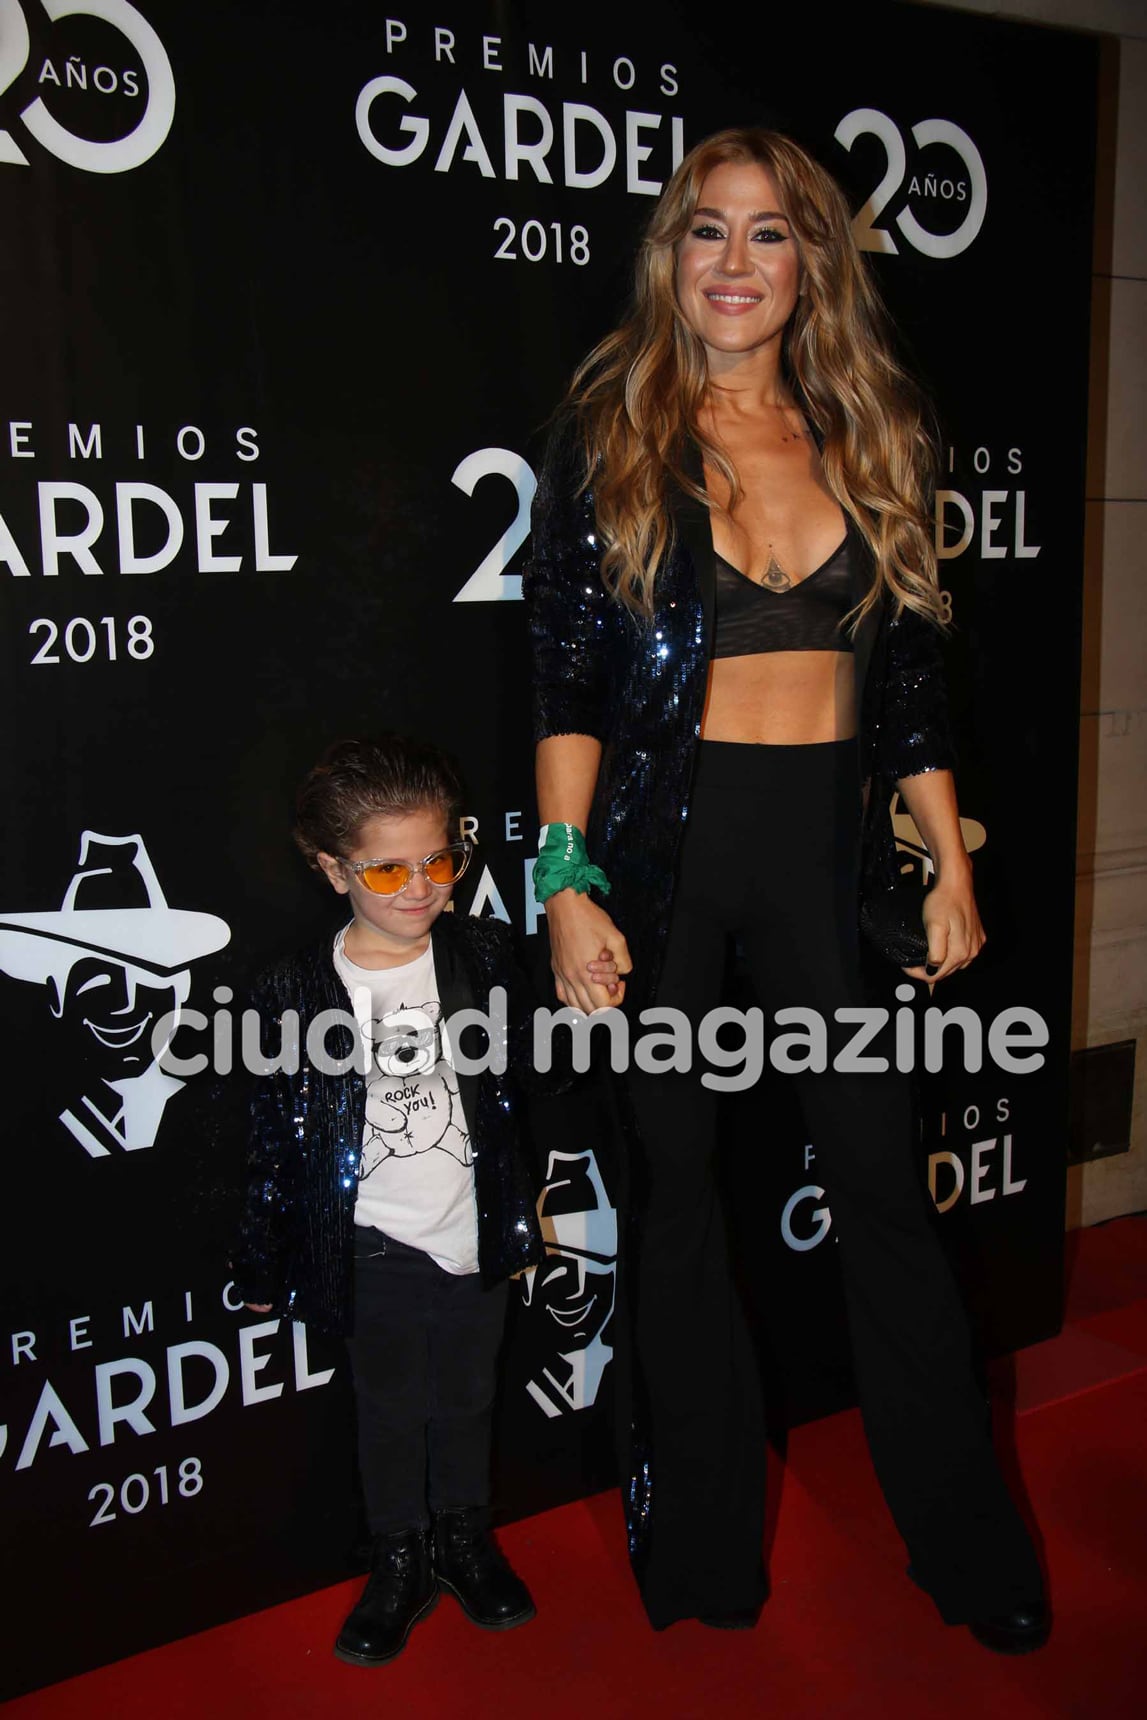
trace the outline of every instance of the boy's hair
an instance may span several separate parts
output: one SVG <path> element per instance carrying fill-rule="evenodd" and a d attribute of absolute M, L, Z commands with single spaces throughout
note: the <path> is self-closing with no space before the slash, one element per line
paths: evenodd
<path fill-rule="evenodd" d="M 424 809 L 441 809 L 450 840 L 456 836 L 465 792 L 455 760 L 433 744 L 395 733 L 384 733 L 371 740 L 343 740 L 332 745 L 302 783 L 297 795 L 294 840 L 310 866 L 318 870 L 318 852 L 342 856 L 356 845 L 360 829 L 372 817 L 399 817 Z"/>

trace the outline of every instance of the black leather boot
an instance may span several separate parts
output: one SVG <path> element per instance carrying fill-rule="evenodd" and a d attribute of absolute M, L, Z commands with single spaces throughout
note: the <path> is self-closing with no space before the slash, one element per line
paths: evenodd
<path fill-rule="evenodd" d="M 534 1617 L 536 1610 L 528 1589 L 511 1567 L 493 1539 L 488 1526 L 488 1513 L 482 1506 L 437 1512 L 434 1518 L 434 1568 L 439 1587 L 453 1593 L 470 1619 L 487 1630 L 510 1629 Z"/>
<path fill-rule="evenodd" d="M 438 1588 L 435 1582 L 429 1530 L 417 1528 L 374 1537 L 371 1573 L 362 1596 L 345 1623 L 334 1648 L 335 1656 L 350 1664 L 371 1666 L 385 1663 L 400 1653 L 414 1624 L 431 1612 L 438 1601 Z"/>

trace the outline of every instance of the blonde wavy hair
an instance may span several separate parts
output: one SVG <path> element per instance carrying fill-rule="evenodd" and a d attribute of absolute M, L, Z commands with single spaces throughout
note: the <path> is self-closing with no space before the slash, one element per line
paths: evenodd
<path fill-rule="evenodd" d="M 790 138 L 761 128 L 737 128 L 710 136 L 686 155 L 653 210 L 638 256 L 633 307 L 628 319 L 595 347 L 575 372 L 567 397 L 580 429 L 604 552 L 601 574 L 609 590 L 636 615 L 651 615 L 656 574 L 674 540 L 666 490 L 672 481 L 708 508 L 709 498 L 685 467 L 690 439 L 728 482 L 732 512 L 743 492 L 728 453 L 701 432 L 699 420 L 710 387 L 704 347 L 679 310 L 675 289 L 676 247 L 690 226 L 706 175 L 724 163 L 757 163 L 771 174 L 800 250 L 802 291 L 783 337 L 783 379 L 822 440 L 822 465 L 831 492 L 868 542 L 875 563 L 874 583 L 851 617 L 854 624 L 873 607 L 886 587 L 897 601 L 942 624 L 932 528 L 926 510 L 934 482 L 935 452 L 922 397 L 893 355 L 883 307 L 852 237 L 849 211 L 837 183 Z"/>

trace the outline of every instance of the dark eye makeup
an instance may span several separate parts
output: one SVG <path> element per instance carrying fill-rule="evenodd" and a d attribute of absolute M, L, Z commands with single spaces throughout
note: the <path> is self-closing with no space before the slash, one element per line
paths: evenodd
<path fill-rule="evenodd" d="M 770 225 L 754 229 L 749 237 L 754 241 L 770 244 L 785 242 L 789 237 L 788 231 Z M 705 222 L 691 228 L 691 236 L 702 240 L 723 242 L 727 235 L 722 229 L 709 222 Z"/>

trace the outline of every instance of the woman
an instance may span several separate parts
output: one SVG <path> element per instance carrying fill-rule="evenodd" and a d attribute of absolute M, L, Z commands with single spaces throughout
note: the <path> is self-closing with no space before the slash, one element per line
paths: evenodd
<path fill-rule="evenodd" d="M 888 877 L 892 851 L 888 798 L 895 784 L 929 847 L 937 879 L 925 902 L 928 963 L 904 971 L 933 984 L 973 960 L 983 941 L 956 805 L 936 640 L 941 605 L 927 515 L 931 451 L 915 392 L 893 358 L 838 187 L 799 147 L 776 133 L 746 129 L 717 134 L 687 155 L 657 204 L 640 254 L 633 315 L 580 366 L 539 487 L 527 591 L 535 656 L 538 808 L 546 830 L 538 870 L 559 999 L 587 1010 L 612 1002 L 679 1008 L 695 1023 L 719 1002 L 729 937 L 738 934 L 766 1015 L 792 1004 L 816 1008 L 830 1025 L 837 1007 L 862 1004 L 857 925 L 858 870 Z M 959 1298 L 933 1235 L 913 1159 L 910 1097 L 900 1077 L 806 1072 L 795 1077 L 838 1236 L 860 1400 L 878 1477 L 909 1551 L 911 1572 L 950 1623 L 967 1623 L 987 1645 L 1013 1653 L 1040 1646 L 1049 1631 L 1038 1562 L 996 1467 Z M 689 1615 L 723 1627 L 754 1623 L 766 1591 L 761 1561 L 765 1440 L 756 1368 L 729 1271 L 713 1172 L 717 1098 L 694 1073 L 631 1071 L 626 1088 L 639 1143 L 636 1248 L 630 1267 L 637 1383 L 648 1445 L 631 1488 L 631 1528 L 642 1597 L 655 1627 Z M 594 965 L 608 948 L 624 982 Z"/>

